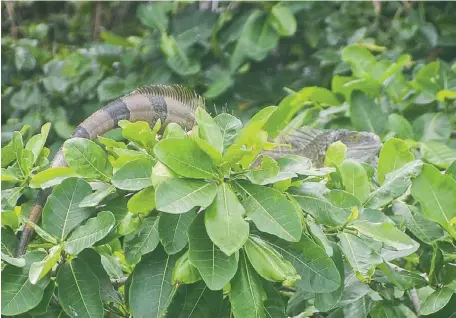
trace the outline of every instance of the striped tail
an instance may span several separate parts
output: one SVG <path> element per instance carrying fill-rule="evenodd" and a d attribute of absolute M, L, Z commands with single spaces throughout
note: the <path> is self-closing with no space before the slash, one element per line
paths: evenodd
<path fill-rule="evenodd" d="M 153 126 L 159 118 L 164 126 L 172 122 L 188 130 L 192 129 L 195 121 L 194 115 L 197 107 L 205 107 L 204 99 L 189 89 L 179 86 L 152 85 L 139 88 L 128 94 L 111 102 L 93 114 L 81 123 L 76 129 L 70 138 L 84 138 L 93 140 L 111 130 L 117 127 L 120 120 L 128 120 L 132 122 L 141 121 L 146 121 Z M 29 220 L 36 224 L 40 220 L 41 214 L 51 189 L 49 188 L 40 191 L 37 197 L 36 201 L 29 214 Z M 33 228 L 25 224 L 20 240 L 18 250 L 18 256 L 22 256 L 26 251 L 29 242 L 34 232 Z M 61 167 L 66 165 L 63 153 L 63 148 L 60 148 L 52 162 L 50 167 Z"/>

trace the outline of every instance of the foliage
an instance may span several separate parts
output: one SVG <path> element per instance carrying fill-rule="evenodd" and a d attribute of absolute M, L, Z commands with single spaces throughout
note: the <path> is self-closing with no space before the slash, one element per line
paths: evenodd
<path fill-rule="evenodd" d="M 274 105 L 285 96 L 284 86 L 295 90 L 305 86 L 319 85 L 329 89 L 333 75 L 347 75 L 349 69 L 340 49 L 349 44 L 359 43 L 377 53 L 383 58 L 396 60 L 401 53 L 409 53 L 418 64 L 439 57 L 447 61 L 454 59 L 455 3 L 413 3 L 389 2 L 381 3 L 381 10 L 376 12 L 371 2 L 354 3 L 350 2 L 307 2 L 263 3 L 219 2 L 215 10 L 205 10 L 202 4 L 183 2 L 150 4 L 135 2 L 58 2 L 46 3 L 29 1 L 13 3 L 16 14 L 14 18 L 19 39 L 14 39 L 7 35 L 13 31 L 10 19 L 3 10 L 2 37 L 2 145 L 8 143 L 14 131 L 26 124 L 31 125 L 30 133 L 36 132 L 44 122 L 55 122 L 50 133 L 51 150 L 53 154 L 79 123 L 102 105 L 124 93 L 145 84 L 181 84 L 203 93 L 210 103 L 242 115 L 243 122 L 264 105 Z M 406 91 L 396 91 L 397 99 L 405 95 Z"/>
<path fill-rule="evenodd" d="M 10 61 L 2 66 L 2 114 L 9 118 L 2 141 L 2 315 L 26 317 L 68 316 L 102 317 L 261 317 L 319 316 L 324 317 L 446 317 L 454 313 L 456 286 L 456 144 L 454 138 L 456 123 L 456 67 L 445 49 L 455 45 L 449 40 L 455 29 L 451 27 L 450 4 L 424 4 L 408 9 L 399 3 L 382 3 L 382 14 L 375 15 L 370 3 L 224 3 L 217 14 L 200 10 L 193 4 L 177 3 L 136 4 L 129 8 L 144 26 L 131 25 L 133 37 L 115 35 L 116 27 L 99 35 L 104 42 L 73 49 L 88 40 L 79 31 L 87 27 L 92 4 L 70 4 L 80 10 L 69 23 L 59 15 L 51 17 L 60 25 L 29 24 L 20 29 L 28 38 L 2 40 L 2 59 Z M 75 138 L 62 144 L 68 167 L 48 168 L 51 155 L 78 122 L 106 102 L 141 84 L 177 82 L 202 90 L 211 101 L 250 110 L 242 120 L 224 112 L 214 117 L 199 108 L 196 115 L 198 127 L 187 134 L 177 125 L 169 125 L 160 140 L 146 122 L 120 122 L 121 129 L 92 141 Z M 376 162 L 360 162 L 364 150 L 357 139 L 320 145 L 325 156 L 323 169 L 297 155 L 275 159 L 262 153 L 284 142 L 282 138 L 302 126 L 370 131 L 378 135 L 384 143 Z M 17 239 L 38 189 L 53 187 L 40 224 L 31 224 L 37 233 L 24 257 L 16 258 Z M 440 47 L 442 59 L 425 63 L 431 47 Z M 103 4 L 114 17 L 122 4 Z M 260 107 L 273 104 L 262 109 L 246 122 L 245 118 Z"/>
<path fill-rule="evenodd" d="M 118 316 L 151 317 L 191 317 L 192 309 L 206 317 L 282 317 L 316 313 L 328 317 L 353 315 L 379 317 L 387 314 L 396 317 L 442 314 L 454 306 L 456 240 L 456 180 L 454 172 L 456 152 L 450 138 L 455 106 L 451 100 L 438 98 L 443 92 L 456 87 L 456 73 L 443 62 L 432 62 L 420 68 L 412 78 L 406 79 L 402 70 L 412 64 L 410 56 L 404 54 L 395 61 L 379 60 L 361 45 L 351 45 L 342 50 L 343 59 L 351 64 L 352 76 L 334 76 L 331 90 L 310 86 L 291 93 L 276 106 L 267 107 L 255 115 L 243 126 L 235 116 L 223 113 L 214 118 L 201 108 L 196 111 L 197 128 L 185 135 L 177 125 L 170 126 L 160 140 L 145 122 L 121 122 L 123 140 L 118 141 L 101 136 L 95 141 L 78 138 L 68 139 L 63 146 L 68 168 L 47 168 L 49 151 L 45 144 L 50 126 L 46 123 L 41 133 L 27 139 L 27 127 L 15 133 L 12 141 L 2 148 L 2 210 L 2 314 L 33 316 L 56 311 L 68 316 L 101 317 L 103 312 Z M 264 149 L 273 149 L 284 133 L 305 125 L 309 119 L 317 126 L 346 127 L 350 121 L 355 127 L 376 133 L 385 141 L 376 163 L 370 164 L 354 159 L 360 140 L 338 141 L 329 146 L 325 160 L 326 169 L 317 169 L 305 158 L 294 155 L 276 159 L 260 153 Z M 16 236 L 30 203 L 20 202 L 37 188 L 45 188 L 55 186 L 44 208 L 42 225 L 34 225 L 38 235 L 25 257 L 15 258 Z M 18 299 L 27 299 L 26 305 L 19 305 Z M 268 133 L 279 138 L 266 140 Z M 398 97 L 397 91 L 408 91 Z"/>

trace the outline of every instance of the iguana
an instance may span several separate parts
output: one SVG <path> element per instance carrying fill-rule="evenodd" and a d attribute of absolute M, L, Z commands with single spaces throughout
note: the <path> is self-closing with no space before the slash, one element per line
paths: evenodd
<path fill-rule="evenodd" d="M 194 92 L 181 86 L 150 85 L 139 88 L 109 103 L 82 122 L 76 129 L 70 138 L 84 138 L 93 140 L 118 126 L 119 120 L 128 120 L 132 122 L 145 121 L 153 126 L 159 118 L 164 127 L 170 122 L 176 123 L 186 130 L 191 130 L 195 122 L 195 112 L 198 107 L 205 108 L 205 102 L 203 98 Z M 279 157 L 285 154 L 295 154 L 310 158 L 316 166 L 321 166 L 327 147 L 335 141 L 340 140 L 348 146 L 347 157 L 367 161 L 376 156 L 381 144 L 377 136 L 370 133 L 351 132 L 346 130 L 325 131 L 311 130 L 303 130 L 299 129 L 290 134 L 279 136 L 280 140 L 291 144 L 292 148 L 286 147 L 278 148 L 267 152 L 270 156 Z M 51 187 L 38 192 L 37 198 L 29 214 L 29 220 L 36 224 L 39 220 L 46 201 L 51 192 Z M 34 231 L 30 224 L 25 224 L 21 236 L 18 249 L 18 256 L 23 256 Z M 66 166 L 62 146 L 51 163 L 50 168 Z"/>

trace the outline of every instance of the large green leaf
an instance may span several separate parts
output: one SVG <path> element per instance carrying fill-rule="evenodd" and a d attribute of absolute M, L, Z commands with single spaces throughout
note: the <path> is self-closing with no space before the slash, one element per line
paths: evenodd
<path fill-rule="evenodd" d="M 90 140 L 82 138 L 71 138 L 64 143 L 63 148 L 65 159 L 69 166 L 71 168 L 80 176 L 88 178 L 94 178 L 108 180 L 112 173 L 112 169 L 106 154 L 102 148 L 94 142 Z"/>
<path fill-rule="evenodd" d="M 429 315 L 433 313 L 437 312 L 443 308 L 450 300 L 454 292 L 452 289 L 443 287 L 445 288 L 440 288 L 436 290 L 426 298 L 424 302 L 421 304 L 421 308 L 420 313 L 423 315 Z"/>
<path fill-rule="evenodd" d="M 449 118 L 443 113 L 425 113 L 416 119 L 413 123 L 413 128 L 415 135 L 417 141 L 437 141 L 444 142 L 450 137 L 451 131 L 451 124 Z"/>
<path fill-rule="evenodd" d="M 169 254 L 174 254 L 180 251 L 187 245 L 188 239 L 188 228 L 190 224 L 195 217 L 195 211 L 191 211 L 182 214 L 178 214 L 162 213 L 160 216 L 158 226 L 158 232 L 160 240 L 165 250 Z"/>
<path fill-rule="evenodd" d="M 33 153 L 34 157 L 34 159 L 33 163 L 35 163 L 40 155 L 41 151 L 42 151 L 49 133 L 51 127 L 51 123 L 45 123 L 41 128 L 41 133 L 33 136 L 30 138 L 25 146 L 25 149 L 29 150 Z"/>
<path fill-rule="evenodd" d="M 165 212 L 177 214 L 186 212 L 197 206 L 206 207 L 212 203 L 217 192 L 217 185 L 213 183 L 209 183 L 201 180 L 183 179 L 172 178 L 161 182 L 156 189 L 155 195 L 156 201 L 156 206 L 157 210 Z"/>
<path fill-rule="evenodd" d="M 388 122 L 388 115 L 384 113 L 380 105 L 376 104 L 373 100 L 364 93 L 360 91 L 355 91 L 352 93 L 350 107 L 351 119 L 355 128 L 362 131 L 367 131 L 373 133 L 380 134 L 384 132 L 387 126 Z"/>
<path fill-rule="evenodd" d="M 40 172 L 33 176 L 30 181 L 29 186 L 32 188 L 43 188 L 43 189 L 60 184 L 64 180 L 71 177 L 77 177 L 78 175 L 72 168 L 68 167 L 56 167 L 54 168 L 50 168 Z"/>
<path fill-rule="evenodd" d="M 370 188 L 368 178 L 366 171 L 360 163 L 354 160 L 347 159 L 342 162 L 339 168 L 339 171 L 341 175 L 343 184 L 346 191 L 352 194 L 358 198 L 363 203 L 368 197 Z"/>
<path fill-rule="evenodd" d="M 87 318 L 98 317 L 102 317 L 104 312 L 103 305 L 100 296 L 100 286 L 98 280 L 91 270 L 88 264 L 79 259 L 75 259 L 59 267 L 57 277 L 59 300 L 66 313 L 73 317 L 82 317 Z"/>
<path fill-rule="evenodd" d="M 238 40 L 230 61 L 230 70 L 233 74 L 239 66 L 244 62 L 245 58 L 249 57 L 258 61 L 264 59 L 269 51 L 276 46 L 278 40 L 278 36 L 267 21 L 267 17 L 259 10 L 255 10 L 249 17 L 247 21 L 243 26 L 242 32 Z"/>
<path fill-rule="evenodd" d="M 34 285 L 32 285 L 28 278 L 31 264 L 42 260 L 45 254 L 37 251 L 34 251 L 24 256 L 26 262 L 25 266 L 20 268 L 8 264 L 2 271 L 1 280 L 1 311 L 2 315 L 11 316 L 17 315 L 26 312 L 39 304 L 43 296 L 44 291 L 50 280 L 48 277 L 39 281 Z"/>
<path fill-rule="evenodd" d="M 223 151 L 224 146 L 223 143 L 223 137 L 220 129 L 218 125 L 212 117 L 202 108 L 197 108 L 195 115 L 195 119 L 198 124 L 198 133 L 201 138 L 209 143 L 213 147 L 221 154 Z"/>
<path fill-rule="evenodd" d="M 284 256 L 284 258 L 290 261 L 296 270 L 301 279 L 296 282 L 296 286 L 310 292 L 319 293 L 331 292 L 339 288 L 341 278 L 336 266 L 331 258 L 327 256 L 325 250 L 304 234 L 298 243 L 294 243 L 282 242 L 279 240 L 269 242 L 276 250 Z"/>
<path fill-rule="evenodd" d="M 222 113 L 214 118 L 215 122 L 219 125 L 222 135 L 224 149 L 228 148 L 234 140 L 237 134 L 242 128 L 242 122 L 237 118 L 231 115 L 226 113 Z"/>
<path fill-rule="evenodd" d="M 407 205 L 406 203 L 399 201 L 395 201 L 392 206 L 393 211 L 395 215 L 399 215 L 404 217 L 407 228 L 409 230 L 418 238 L 425 243 L 430 244 L 444 236 L 444 232 L 442 228 L 437 224 L 423 216 L 423 215 L 415 206 Z"/>
<path fill-rule="evenodd" d="M 158 30 L 163 32 L 167 30 L 168 22 L 167 12 L 172 8 L 172 3 L 154 3 L 152 4 L 142 4 L 138 7 L 137 11 L 137 15 L 140 21 L 145 25 L 149 27 L 158 29 Z"/>
<path fill-rule="evenodd" d="M 82 179 L 70 178 L 65 180 L 59 185 L 54 188 L 52 193 L 49 197 L 43 211 L 43 229 L 49 233 L 63 240 L 67 237 L 70 232 L 86 219 L 90 217 L 93 213 L 93 208 L 83 208 L 79 206 L 83 199 L 92 192 L 90 185 Z"/>
<path fill-rule="evenodd" d="M 331 258 L 334 262 L 339 272 L 341 279 L 340 283 L 339 288 L 331 292 L 325 293 L 317 293 L 315 296 L 315 307 L 323 312 L 327 312 L 334 308 L 337 304 L 341 298 L 344 290 L 345 280 L 344 264 L 341 249 L 335 243 L 331 243 L 333 254 Z"/>
<path fill-rule="evenodd" d="M 204 282 L 199 282 L 191 285 L 184 285 L 179 288 L 167 313 L 167 317 L 180 318 L 209 318 L 216 317 L 219 312 L 223 295 L 221 290 L 217 291 L 212 291 L 206 286 Z"/>
<path fill-rule="evenodd" d="M 258 229 L 264 232 L 272 234 L 289 241 L 298 242 L 301 236 L 301 226 L 300 219 L 292 203 L 280 192 L 274 189 L 242 182 L 238 184 L 248 197 L 242 202 L 246 211 L 246 216 L 254 222 Z"/>
<path fill-rule="evenodd" d="M 97 278 L 99 282 L 100 286 L 100 293 L 102 301 L 107 301 L 111 302 L 120 303 L 122 302 L 119 294 L 114 288 L 113 284 L 112 284 L 108 275 L 101 262 L 101 256 L 97 252 L 90 248 L 84 250 L 78 254 L 78 258 L 84 261 L 85 263 L 90 265 L 90 269 Z"/>
<path fill-rule="evenodd" d="M 153 187 L 149 186 L 134 194 L 128 201 L 127 205 L 129 212 L 136 214 L 140 214 L 147 215 L 156 208 L 155 197 L 155 191 Z"/>
<path fill-rule="evenodd" d="M 279 35 L 286 36 L 292 36 L 296 31 L 297 26 L 296 19 L 291 9 L 287 6 L 282 4 L 283 3 L 278 3 L 272 7 L 271 14 L 270 22 Z"/>
<path fill-rule="evenodd" d="M 451 163 L 456 159 L 456 150 L 449 147 L 445 144 L 440 142 L 429 141 L 419 143 L 420 151 L 422 156 L 425 161 L 435 165 L 440 168 L 448 168 Z"/>
<path fill-rule="evenodd" d="M 111 212 L 107 211 L 103 211 L 98 213 L 96 217 L 90 219 L 83 225 L 77 228 L 65 241 L 64 249 L 68 254 L 76 255 L 84 249 L 90 247 L 103 238 L 112 230 L 115 224 L 115 217 Z"/>
<path fill-rule="evenodd" d="M 265 317 L 265 309 L 263 303 L 266 297 L 265 293 L 262 287 L 261 281 L 258 275 L 253 269 L 244 253 L 241 252 L 238 271 L 231 282 L 231 289 L 229 294 L 229 298 L 231 303 L 231 307 L 234 317 L 245 318 L 258 318 Z"/>
<path fill-rule="evenodd" d="M 360 274 L 364 277 L 366 276 L 370 277 L 374 272 L 375 266 L 383 262 L 383 261 L 379 254 L 369 246 L 361 239 L 353 234 L 343 232 L 338 234 L 338 237 L 340 241 L 340 246 L 348 262 L 351 266 L 357 275 Z"/>
<path fill-rule="evenodd" d="M 115 192 L 116 188 L 112 185 L 107 184 L 103 184 L 102 187 L 101 187 L 91 194 L 84 198 L 82 202 L 78 205 L 81 207 L 94 207 L 96 206 L 107 197 L 114 192 Z"/>
<path fill-rule="evenodd" d="M 388 173 L 392 172 L 400 168 L 409 162 L 414 160 L 414 156 L 409 150 L 407 144 L 403 141 L 399 139 L 395 138 L 389 138 L 385 143 L 380 152 L 378 165 L 377 170 L 377 177 L 380 185 L 384 183 L 385 177 Z"/>
<path fill-rule="evenodd" d="M 381 242 L 398 250 L 412 250 L 413 253 L 419 246 L 419 245 L 403 232 L 396 228 L 393 224 L 384 222 L 385 223 L 372 223 L 368 221 L 362 220 L 356 220 L 352 225 L 358 232 L 369 237 L 373 239 Z"/>
<path fill-rule="evenodd" d="M 169 138 L 162 140 L 155 146 L 154 151 L 158 159 L 175 172 L 184 177 L 199 179 L 213 179 L 217 175 L 215 164 L 209 155 L 200 148 L 198 146 L 195 142 L 188 138 L 184 139 L 176 138 Z"/>
<path fill-rule="evenodd" d="M 188 236 L 189 238 L 189 261 L 197 268 L 208 287 L 212 290 L 218 290 L 223 288 L 234 276 L 238 267 L 238 262 L 237 255 L 235 254 L 228 256 L 219 249 L 210 239 L 206 231 L 204 223 L 204 213 L 200 213 L 193 221 L 189 228 Z"/>
<path fill-rule="evenodd" d="M 155 251 L 146 255 L 136 266 L 133 272 L 129 289 L 129 303 L 131 312 L 134 317 L 162 317 L 171 301 L 176 289 L 171 283 L 172 270 L 179 256 L 178 254 L 172 255 L 167 255 L 162 247 L 158 247 Z"/>
<path fill-rule="evenodd" d="M 123 165 L 120 169 L 116 171 L 112 178 L 112 184 L 116 187 L 123 190 L 137 191 L 149 186 L 152 185 L 152 181 L 151 177 L 152 173 L 152 168 L 154 164 L 154 160 L 145 158 L 143 159 L 137 159 L 129 162 Z"/>
<path fill-rule="evenodd" d="M 217 194 L 214 201 L 204 212 L 206 230 L 213 243 L 219 247 L 228 256 L 239 250 L 245 243 L 249 235 L 249 224 L 243 217 L 245 212 L 236 195 L 228 184 L 224 183 L 218 187 Z"/>
<path fill-rule="evenodd" d="M 132 234 L 128 235 L 125 239 L 125 253 L 126 261 L 131 264 L 136 264 L 141 260 L 141 256 L 148 253 L 152 252 L 157 246 L 159 242 L 159 235 L 157 227 L 157 223 L 158 221 L 156 217 L 146 217 L 142 222 L 139 229 Z"/>
<path fill-rule="evenodd" d="M 375 209 L 383 206 L 389 203 L 394 199 L 402 195 L 408 188 L 411 184 L 411 178 L 413 178 L 420 174 L 423 164 L 420 160 L 416 160 L 406 164 L 399 169 L 395 171 L 388 173 L 384 182 L 379 188 L 370 193 L 369 198 L 365 201 L 364 206 Z"/>
<path fill-rule="evenodd" d="M 350 64 L 352 71 L 356 77 L 365 77 L 369 74 L 376 63 L 376 59 L 369 50 L 364 47 L 357 45 L 352 45 L 345 47 L 342 51 L 342 60 Z"/>
<path fill-rule="evenodd" d="M 429 219 L 438 223 L 454 238 L 456 238 L 456 230 L 450 221 L 452 218 L 456 217 L 456 181 L 452 176 L 441 174 L 439 170 L 433 166 L 425 164 L 422 173 L 414 180 L 413 180 L 411 192 L 414 198 L 420 201 L 423 210 L 423 214 Z"/>
<path fill-rule="evenodd" d="M 342 208 L 335 205 L 326 198 L 322 194 L 313 192 L 316 187 L 309 188 L 311 189 L 303 188 L 297 190 L 293 190 L 292 193 L 293 198 L 297 201 L 300 206 L 305 212 L 310 214 L 314 218 L 316 222 L 324 225 L 335 226 L 339 226 L 345 223 L 350 215 L 350 213 Z M 329 189 L 323 187 L 326 192 Z"/>

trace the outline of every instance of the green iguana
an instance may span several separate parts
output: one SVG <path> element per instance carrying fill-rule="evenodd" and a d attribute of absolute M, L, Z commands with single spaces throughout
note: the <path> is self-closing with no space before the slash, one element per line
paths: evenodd
<path fill-rule="evenodd" d="M 159 118 L 164 127 L 171 122 L 179 124 L 183 129 L 192 130 L 195 120 L 194 114 L 198 107 L 204 108 L 205 104 L 204 99 L 189 89 L 179 86 L 150 85 L 142 87 L 109 103 L 82 122 L 76 129 L 70 138 L 84 138 L 93 140 L 118 126 L 119 120 L 140 121 L 145 121 L 153 126 Z M 380 140 L 376 135 L 369 133 L 351 132 L 346 130 L 324 131 L 299 129 L 287 135 L 278 138 L 283 142 L 290 143 L 292 147 L 281 147 L 265 152 L 274 157 L 279 157 L 286 154 L 295 154 L 310 158 L 316 166 L 321 166 L 324 159 L 324 155 L 328 146 L 339 139 L 348 146 L 347 157 L 364 161 L 370 161 L 375 158 L 381 146 Z M 40 191 L 28 217 L 30 221 L 36 224 L 39 220 L 46 201 L 51 192 L 51 187 Z M 22 232 L 18 249 L 18 256 L 22 256 L 25 252 L 34 230 L 26 223 Z M 62 148 L 60 148 L 50 165 L 52 167 L 61 167 L 66 165 Z"/>

